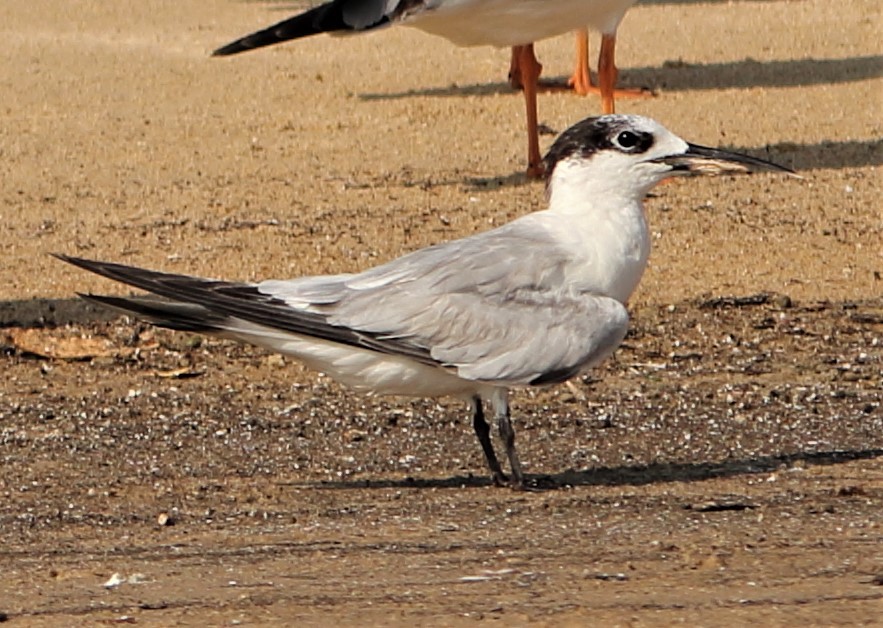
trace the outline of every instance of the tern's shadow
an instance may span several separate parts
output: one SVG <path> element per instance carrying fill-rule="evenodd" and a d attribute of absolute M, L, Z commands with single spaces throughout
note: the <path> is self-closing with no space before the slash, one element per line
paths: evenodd
<path fill-rule="evenodd" d="M 801 463 L 816 466 L 823 466 L 846 463 L 851 461 L 883 457 L 883 448 L 851 451 L 801 452 L 714 463 L 660 463 L 643 466 L 635 466 L 573 470 L 547 476 L 529 476 L 529 479 L 539 479 L 540 484 L 550 483 L 559 487 L 572 486 L 636 486 L 677 482 L 698 482 L 712 479 L 768 473 L 781 467 Z M 469 475 L 444 478 L 415 478 L 348 481 L 290 483 L 291 486 L 324 489 L 452 488 L 489 486 L 493 482 L 488 478 Z"/>
<path fill-rule="evenodd" d="M 715 63 L 690 63 L 679 61 L 666 61 L 661 66 L 622 69 L 619 82 L 624 86 L 643 87 L 668 91 L 686 91 L 788 87 L 801 87 L 855 82 L 883 77 L 883 55 L 874 55 L 837 59 L 812 59 L 757 61 L 749 58 L 739 61 Z M 514 92 L 507 82 L 488 83 L 434 87 L 386 93 L 375 92 L 359 94 L 359 98 L 367 101 L 400 99 L 418 97 L 442 97 L 487 96 Z"/>
<path fill-rule="evenodd" d="M 819 143 L 807 144 L 785 142 L 759 147 L 723 147 L 727 150 L 743 153 L 770 160 L 781 165 L 789 167 L 799 173 L 813 170 L 826 169 L 856 168 L 883 165 L 883 140 L 876 139 L 864 141 L 824 141 Z"/>
<path fill-rule="evenodd" d="M 58 326 L 72 324 L 84 324 L 114 320 L 120 317 L 120 313 L 105 307 L 94 304 L 77 297 L 71 298 L 41 298 L 0 301 L 0 328 L 11 327 L 27 327 Z"/>

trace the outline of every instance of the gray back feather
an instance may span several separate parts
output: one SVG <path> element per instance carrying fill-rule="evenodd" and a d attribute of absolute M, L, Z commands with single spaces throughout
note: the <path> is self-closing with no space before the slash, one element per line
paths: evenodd
<path fill-rule="evenodd" d="M 490 232 L 420 250 L 359 274 L 262 282 L 259 291 L 285 301 L 294 308 L 325 314 L 328 323 L 375 334 L 428 351 L 434 360 L 456 369 L 463 378 L 512 384 L 561 381 L 598 362 L 615 349 L 625 335 L 628 318 L 623 304 L 602 295 L 575 293 L 562 282 L 571 256 L 543 229 L 540 221 L 522 219 Z"/>

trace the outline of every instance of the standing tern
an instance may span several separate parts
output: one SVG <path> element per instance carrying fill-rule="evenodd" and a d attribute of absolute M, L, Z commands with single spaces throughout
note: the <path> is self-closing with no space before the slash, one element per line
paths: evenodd
<path fill-rule="evenodd" d="M 567 381 L 601 362 L 615 350 L 626 334 L 628 319 L 625 303 L 638 284 L 646 265 L 651 242 L 641 200 L 653 186 L 669 176 L 789 170 L 759 159 L 687 143 L 654 121 L 640 116 L 608 115 L 580 121 L 557 138 L 546 157 L 548 208 L 524 216 L 490 231 L 422 249 L 360 273 L 242 283 L 192 277 L 61 255 L 59 259 L 163 298 L 81 295 L 170 329 L 211 334 L 251 343 L 293 357 L 358 391 L 409 396 L 456 396 L 471 403 L 473 426 L 495 483 L 526 487 L 516 448 L 508 401 L 509 388 L 545 386 Z M 511 470 L 510 478 L 503 472 L 491 442 L 483 407 L 486 402 L 492 407 Z"/>
<path fill-rule="evenodd" d="M 512 48 L 510 83 L 524 90 L 528 136 L 528 176 L 538 177 L 543 174 L 539 144 L 536 94 L 541 67 L 534 54 L 533 42 L 562 34 L 586 25 L 601 32 L 603 37 L 599 62 L 599 88 L 605 113 L 612 113 L 616 78 L 614 59 L 615 32 L 625 13 L 637 0 L 332 0 L 259 31 L 245 36 L 214 51 L 213 56 L 227 56 L 286 41 L 323 33 L 345 34 L 370 31 L 396 24 L 412 26 L 447 39 L 457 45 L 465 47 L 487 45 Z M 575 85 L 576 91 L 592 89 L 586 60 Z M 587 34 L 584 42 L 578 37 L 580 59 L 587 59 Z"/>

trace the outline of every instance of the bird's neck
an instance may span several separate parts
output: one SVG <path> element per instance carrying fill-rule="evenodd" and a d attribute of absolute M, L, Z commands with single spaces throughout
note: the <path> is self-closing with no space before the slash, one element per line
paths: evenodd
<path fill-rule="evenodd" d="M 642 196 L 624 193 L 615 181 L 595 181 L 588 186 L 552 186 L 548 214 L 574 253 L 574 262 L 571 272 L 571 281 L 575 289 L 606 295 L 625 303 L 637 286 L 646 267 L 650 249 L 650 238 L 642 204 Z"/>

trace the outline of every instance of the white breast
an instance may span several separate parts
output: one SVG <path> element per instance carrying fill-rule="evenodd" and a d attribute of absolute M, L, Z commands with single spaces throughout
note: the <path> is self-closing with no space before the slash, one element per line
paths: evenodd
<path fill-rule="evenodd" d="M 234 319 L 229 331 L 220 335 L 266 348 L 275 352 L 295 357 L 309 368 L 324 373 L 333 379 L 357 391 L 382 395 L 395 395 L 425 397 L 446 396 L 469 398 L 489 387 L 488 385 L 463 379 L 450 371 L 402 357 L 359 348 L 306 336 L 297 335 L 240 320 Z"/>

